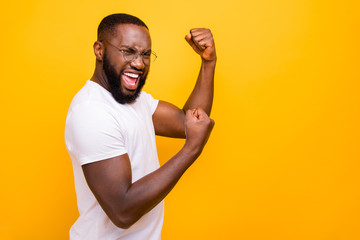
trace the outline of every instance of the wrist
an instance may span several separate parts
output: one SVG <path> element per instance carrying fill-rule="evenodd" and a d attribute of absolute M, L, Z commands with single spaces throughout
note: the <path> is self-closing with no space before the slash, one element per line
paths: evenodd
<path fill-rule="evenodd" d="M 203 148 L 198 145 L 199 144 L 193 144 L 188 140 L 186 140 L 184 145 L 182 149 L 184 153 L 185 154 L 189 156 L 189 157 L 194 159 L 195 160 L 201 153 Z"/>
<path fill-rule="evenodd" d="M 215 67 L 217 59 L 217 57 L 214 57 L 216 58 L 209 60 L 205 60 L 207 59 L 202 58 L 202 63 L 203 65 Z"/>

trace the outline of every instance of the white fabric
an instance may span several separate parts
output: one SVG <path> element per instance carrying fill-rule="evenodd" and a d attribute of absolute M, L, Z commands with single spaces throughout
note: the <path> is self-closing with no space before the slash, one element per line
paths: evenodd
<path fill-rule="evenodd" d="M 115 239 L 128 240 L 159 240 L 161 236 L 161 230 L 163 222 L 163 201 L 128 229 L 122 229 L 115 226 L 106 215 L 89 188 L 84 177 L 81 165 L 106 159 L 127 153 L 131 162 L 133 182 L 153 171 L 159 167 L 152 116 L 158 104 L 158 100 L 153 99 L 151 95 L 141 91 L 137 100 L 131 104 L 118 104 L 109 92 L 95 82 L 88 80 L 85 85 L 75 96 L 70 106 L 66 120 L 65 133 L 65 144 L 72 160 L 79 213 L 79 217 L 70 230 L 70 240 L 99 240 L 111 240 Z"/>

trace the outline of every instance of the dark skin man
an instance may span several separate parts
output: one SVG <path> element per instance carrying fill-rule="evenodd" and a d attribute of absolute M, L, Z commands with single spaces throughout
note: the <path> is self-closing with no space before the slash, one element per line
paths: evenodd
<path fill-rule="evenodd" d="M 183 174 L 200 155 L 209 137 L 215 122 L 209 117 L 212 105 L 214 86 L 214 75 L 216 60 L 216 55 L 214 41 L 209 29 L 192 29 L 185 39 L 202 60 L 201 68 L 194 89 L 182 109 L 164 101 L 160 101 L 153 115 L 153 124 L 157 135 L 180 138 L 187 138 L 181 150 L 158 169 L 132 183 L 132 174 L 129 156 L 125 154 L 104 160 L 82 165 L 83 171 L 88 185 L 103 209 L 114 224 L 121 228 L 128 228 L 165 198 Z M 103 40 L 94 42 L 94 51 L 96 58 L 96 68 L 91 80 L 97 83 L 109 91 L 111 87 L 103 66 L 105 58 L 107 63 L 121 82 L 121 91 L 127 95 L 135 94 L 142 79 L 145 79 L 149 71 L 149 65 L 145 64 L 144 56 L 151 51 L 151 40 L 149 32 L 145 27 L 132 24 L 118 24 L 115 33 L 105 35 Z M 130 62 L 124 60 L 123 53 L 129 48 L 134 49 L 139 53 L 135 60 Z"/>

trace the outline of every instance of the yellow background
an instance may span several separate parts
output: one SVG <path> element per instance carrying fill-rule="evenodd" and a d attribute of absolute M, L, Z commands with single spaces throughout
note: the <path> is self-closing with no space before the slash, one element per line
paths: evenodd
<path fill-rule="evenodd" d="M 157 1 L 105 1 L 35 0 L 31 1 L 6 1 L 1 4 L 1 76 L 0 99 L 1 104 L 0 239 L 67 239 L 69 229 L 78 216 L 75 195 L 71 162 L 64 145 L 64 124 L 68 107 L 73 96 L 92 75 L 95 62 L 92 47 L 96 37 L 96 28 L 103 17 L 114 12 L 125 12 L 133 14 L 144 20 L 150 28 L 154 50 L 159 56 L 150 73 L 145 90 L 156 98 L 169 101 L 181 107 L 193 87 L 201 61 L 183 39 L 185 35 L 192 27 L 207 27 L 212 29 L 215 38 L 218 56 L 216 75 L 216 93 L 212 115 L 217 123 L 203 154 L 184 176 L 166 199 L 166 216 L 162 235 L 164 240 L 203 239 L 272 239 L 276 240 L 303 239 L 325 240 L 340 239 L 351 240 L 360 239 L 360 126 L 360 14 L 359 1 L 284 0 L 226 1 L 213 0 Z M 182 147 L 183 140 L 157 138 L 162 164 Z"/>

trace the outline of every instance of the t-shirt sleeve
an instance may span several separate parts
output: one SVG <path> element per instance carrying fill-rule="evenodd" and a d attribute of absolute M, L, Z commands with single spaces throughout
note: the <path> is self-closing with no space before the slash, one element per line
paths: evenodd
<path fill-rule="evenodd" d="M 140 97 L 144 98 L 144 99 L 147 103 L 151 113 L 152 114 L 154 113 L 158 105 L 159 101 L 159 100 L 153 98 L 152 95 L 145 92 L 142 92 L 142 96 Z"/>
<path fill-rule="evenodd" d="M 65 140 L 66 146 L 71 156 L 75 158 L 81 165 L 106 159 L 128 153 L 125 148 L 124 129 L 122 129 L 121 125 L 116 119 L 110 109 L 100 103 L 86 103 L 75 107 L 69 113 L 66 121 L 65 132 Z"/>

